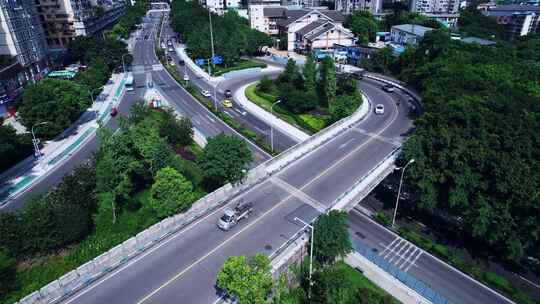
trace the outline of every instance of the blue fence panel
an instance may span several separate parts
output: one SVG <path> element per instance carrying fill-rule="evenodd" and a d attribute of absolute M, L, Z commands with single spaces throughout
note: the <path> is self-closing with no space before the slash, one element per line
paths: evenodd
<path fill-rule="evenodd" d="M 372 249 L 356 239 L 352 239 L 352 244 L 354 249 L 363 256 L 376 265 L 422 296 L 435 304 L 452 304 L 451 302 L 429 287 L 424 283 L 411 275 L 403 271 L 389 262 L 372 250 Z"/>

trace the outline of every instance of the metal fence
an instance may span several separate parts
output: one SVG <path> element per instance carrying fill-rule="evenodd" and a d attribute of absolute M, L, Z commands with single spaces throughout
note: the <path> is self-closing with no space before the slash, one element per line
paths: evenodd
<path fill-rule="evenodd" d="M 282 169 L 292 162 L 302 157 L 317 147 L 322 145 L 334 138 L 344 131 L 350 128 L 355 124 L 362 120 L 369 111 L 370 107 L 369 99 L 364 95 L 363 102 L 357 111 L 350 116 L 342 119 L 336 122 L 330 126 L 312 136 L 306 140 L 295 145 L 284 151 L 277 156 L 269 160 L 265 163 L 267 172 L 271 174 Z"/>
<path fill-rule="evenodd" d="M 427 285 L 420 280 L 416 279 L 411 275 L 401 270 L 386 260 L 381 256 L 372 251 L 372 249 L 357 240 L 352 240 L 353 248 L 359 253 L 373 263 L 413 290 L 428 300 L 435 304 L 453 304 L 451 302 L 433 290 Z"/>

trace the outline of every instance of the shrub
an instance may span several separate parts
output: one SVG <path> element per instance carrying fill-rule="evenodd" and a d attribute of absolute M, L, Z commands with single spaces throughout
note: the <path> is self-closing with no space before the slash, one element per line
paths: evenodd
<path fill-rule="evenodd" d="M 377 212 L 375 215 L 375 220 L 379 223 L 387 227 L 388 227 L 391 225 L 391 221 L 389 217 L 384 213 L 382 212 Z"/>

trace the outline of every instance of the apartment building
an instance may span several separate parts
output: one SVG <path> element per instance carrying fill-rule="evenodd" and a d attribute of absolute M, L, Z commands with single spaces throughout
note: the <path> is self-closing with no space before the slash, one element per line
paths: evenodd
<path fill-rule="evenodd" d="M 284 12 L 287 8 L 281 6 L 281 0 L 254 0 L 249 2 L 248 9 L 248 14 L 250 25 L 250 27 L 259 31 L 266 33 L 270 35 L 278 35 L 277 27 L 276 23 L 277 19 L 282 18 Z"/>
<path fill-rule="evenodd" d="M 416 46 L 420 39 L 424 36 L 426 32 L 434 30 L 433 28 L 426 27 L 418 25 L 412 24 L 404 24 L 392 26 L 390 34 L 391 42 L 396 44 L 403 45 L 407 45 Z"/>
<path fill-rule="evenodd" d="M 459 14 L 460 0 L 412 0 L 410 3 L 410 10 L 413 12 L 419 13 L 427 17 L 438 21 L 450 27 L 455 27 L 459 18 Z"/>
<path fill-rule="evenodd" d="M 498 24 L 500 24 L 504 26 L 506 34 L 510 40 L 516 39 L 518 37 L 538 33 L 540 26 L 540 6 L 532 5 L 502 5 L 500 6 L 493 6 L 487 7 L 482 10 L 483 15 L 496 18 Z"/>
<path fill-rule="evenodd" d="M 0 100 L 4 102 L 9 99 L 15 99 L 20 93 L 22 87 L 28 83 L 32 83 L 42 78 L 48 71 L 48 66 L 47 49 L 42 29 L 38 17 L 34 0 L 0 0 L 0 55 L 5 59 L 0 67 Z"/>
<path fill-rule="evenodd" d="M 237 11 L 243 9 L 245 6 L 242 0 L 199 0 L 199 3 L 206 8 L 212 12 L 219 15 L 223 15 L 227 10 L 235 10 Z M 241 15 L 243 14 L 239 12 L 240 16 Z"/>
<path fill-rule="evenodd" d="M 114 22 L 123 14 L 125 7 L 124 3 L 114 1 L 94 3 L 88 0 L 35 0 L 37 5 L 37 10 L 39 14 L 39 18 L 43 27 L 47 44 L 52 51 L 62 51 L 66 49 L 69 42 L 77 36 L 83 36 L 92 35 L 100 31 Z"/>
<path fill-rule="evenodd" d="M 383 0 L 335 0 L 335 9 L 345 14 L 350 14 L 354 11 L 358 11 L 359 10 L 364 11 L 368 11 L 374 15 L 378 15 L 382 13 L 382 8 Z"/>

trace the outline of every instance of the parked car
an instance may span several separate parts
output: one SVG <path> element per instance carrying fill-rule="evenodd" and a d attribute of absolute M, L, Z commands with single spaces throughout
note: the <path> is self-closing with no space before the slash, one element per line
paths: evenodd
<path fill-rule="evenodd" d="M 210 91 L 206 90 L 202 90 L 201 92 L 201 96 L 202 95 L 205 97 L 211 97 L 212 93 L 211 95 Z"/>
<path fill-rule="evenodd" d="M 227 89 L 225 92 L 225 96 L 226 98 L 230 98 L 232 97 L 232 93 L 230 89 Z"/>
<path fill-rule="evenodd" d="M 394 92 L 394 88 L 391 84 L 387 84 L 383 86 L 382 89 L 383 90 L 386 92 Z"/>
<path fill-rule="evenodd" d="M 111 117 L 115 117 L 118 113 L 118 111 L 116 107 L 114 107 L 112 108 L 110 113 Z"/>
<path fill-rule="evenodd" d="M 375 114 L 379 114 L 380 115 L 384 114 L 384 106 L 381 104 L 377 104 L 375 107 Z"/>
<path fill-rule="evenodd" d="M 224 99 L 221 103 L 221 105 L 225 108 L 232 108 L 233 106 L 232 101 L 228 99 Z"/>

